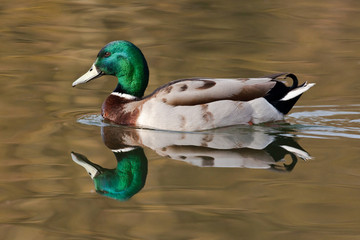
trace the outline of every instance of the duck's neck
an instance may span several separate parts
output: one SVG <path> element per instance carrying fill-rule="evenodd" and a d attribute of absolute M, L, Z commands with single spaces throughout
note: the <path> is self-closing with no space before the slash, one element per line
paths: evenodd
<path fill-rule="evenodd" d="M 145 59 L 144 58 L 132 63 L 130 68 L 125 71 L 123 71 L 116 75 L 118 79 L 118 83 L 114 91 L 113 92 L 123 93 L 131 95 L 139 98 L 143 97 L 145 91 L 148 84 L 149 72 L 147 64 Z"/>

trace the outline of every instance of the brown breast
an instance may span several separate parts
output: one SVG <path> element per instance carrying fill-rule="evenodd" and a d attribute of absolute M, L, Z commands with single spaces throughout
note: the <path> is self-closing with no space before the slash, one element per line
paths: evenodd
<path fill-rule="evenodd" d="M 140 101 L 136 99 L 135 100 L 131 100 L 115 95 L 109 95 L 106 99 L 103 104 L 101 113 L 104 118 L 118 124 L 125 125 L 135 125 L 138 117 L 140 113 Z"/>

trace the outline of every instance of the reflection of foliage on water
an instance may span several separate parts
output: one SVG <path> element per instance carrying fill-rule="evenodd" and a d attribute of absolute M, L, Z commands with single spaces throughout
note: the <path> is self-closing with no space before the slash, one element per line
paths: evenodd
<path fill-rule="evenodd" d="M 176 160 L 183 161 L 198 167 L 242 168 L 265 169 L 271 169 L 279 171 L 291 171 L 295 167 L 298 157 L 306 160 L 311 158 L 305 150 L 297 143 L 293 137 L 267 132 L 267 128 L 235 128 L 221 129 L 204 132 L 190 132 L 192 133 L 161 131 L 113 126 L 103 126 L 101 130 L 103 140 L 106 146 L 114 152 L 117 162 L 117 169 L 106 169 L 90 161 L 83 155 L 72 152 L 72 158 L 76 163 L 84 167 L 94 181 L 95 188 L 98 193 L 119 200 L 127 200 L 142 189 L 145 184 L 147 173 L 147 159 L 144 153 L 143 147 L 151 148 L 159 155 Z M 291 156 L 291 162 L 287 164 L 284 160 L 287 154 Z"/>

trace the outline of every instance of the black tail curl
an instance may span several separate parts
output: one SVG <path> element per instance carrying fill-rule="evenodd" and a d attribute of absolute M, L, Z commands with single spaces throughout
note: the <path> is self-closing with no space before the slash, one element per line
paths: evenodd
<path fill-rule="evenodd" d="M 296 76 L 294 74 L 290 73 L 291 74 L 287 74 L 285 77 L 285 79 L 289 77 L 290 78 L 293 80 L 293 84 L 290 88 L 290 90 L 292 90 L 298 87 L 298 80 Z"/>

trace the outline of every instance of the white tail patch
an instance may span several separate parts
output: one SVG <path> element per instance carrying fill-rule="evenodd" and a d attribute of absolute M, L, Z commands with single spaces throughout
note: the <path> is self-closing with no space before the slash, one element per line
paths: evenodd
<path fill-rule="evenodd" d="M 288 93 L 281 99 L 279 100 L 282 101 L 286 101 L 296 97 L 300 95 L 315 85 L 315 83 L 308 83 L 310 84 L 305 83 L 304 86 L 296 88 L 297 89 L 292 90 Z"/>
<path fill-rule="evenodd" d="M 309 160 L 313 158 L 306 152 L 302 150 L 292 147 L 284 145 L 281 145 L 281 147 L 288 151 L 305 160 Z"/>

